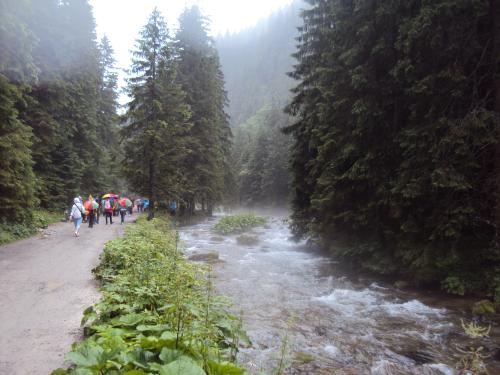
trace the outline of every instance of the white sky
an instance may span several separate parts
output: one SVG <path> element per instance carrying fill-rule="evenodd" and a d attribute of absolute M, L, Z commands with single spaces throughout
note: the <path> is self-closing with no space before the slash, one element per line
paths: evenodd
<path fill-rule="evenodd" d="M 149 16 L 156 5 L 165 18 L 171 34 L 176 30 L 178 16 L 187 5 L 198 4 L 203 14 L 211 20 L 211 36 L 238 31 L 256 24 L 258 20 L 265 17 L 274 11 L 293 1 L 291 0 L 151 0 L 90 0 L 89 2 L 93 8 L 97 29 L 97 35 L 99 40 L 105 33 L 110 40 L 114 50 L 118 69 L 128 69 L 130 65 L 130 52 L 134 47 L 139 31 L 147 22 Z M 123 84 L 123 75 L 120 71 L 120 84 Z M 122 96 L 119 101 L 123 104 L 126 98 Z"/>

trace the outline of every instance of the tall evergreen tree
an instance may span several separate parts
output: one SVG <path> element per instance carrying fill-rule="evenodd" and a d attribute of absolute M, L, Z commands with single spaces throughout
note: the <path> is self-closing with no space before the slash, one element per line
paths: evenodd
<path fill-rule="evenodd" d="M 128 89 L 132 100 L 129 104 L 123 131 L 125 150 L 124 170 L 132 187 L 138 192 L 147 196 L 150 202 L 149 217 L 153 217 L 157 200 L 173 199 L 178 192 L 184 170 L 178 167 L 185 164 L 178 160 L 189 151 L 184 146 L 185 133 L 189 131 L 190 108 L 184 103 L 185 95 L 176 81 L 176 65 L 165 21 L 157 9 L 155 9 L 140 34 L 134 55 Z"/>
<path fill-rule="evenodd" d="M 122 151 L 119 140 L 119 117 L 117 113 L 118 103 L 118 76 L 115 65 L 114 51 L 107 36 L 103 36 L 99 45 L 100 87 L 100 97 L 98 111 L 98 126 L 97 131 L 98 143 L 102 146 L 97 151 L 98 153 L 95 168 L 103 173 L 102 180 L 100 185 L 102 189 L 115 189 L 125 191 L 125 186 L 120 177 L 122 170 L 118 166 L 123 158 Z"/>
<path fill-rule="evenodd" d="M 200 12 L 198 7 L 194 6 L 184 10 L 179 19 L 179 29 L 176 36 L 176 44 L 179 62 L 179 78 L 183 88 L 187 95 L 186 99 L 191 109 L 193 126 L 189 134 L 192 145 L 192 150 L 186 162 L 191 166 L 183 200 L 190 211 L 194 210 L 195 201 L 199 201 L 210 210 L 214 203 L 221 201 L 230 176 L 228 176 L 229 169 L 230 143 L 231 132 L 225 109 L 227 102 L 226 94 L 224 90 L 224 81 L 217 52 L 207 33 L 207 22 Z"/>
<path fill-rule="evenodd" d="M 31 129 L 21 120 L 18 112 L 26 107 L 24 98 L 29 91 L 29 85 L 34 83 L 36 78 L 36 68 L 33 63 L 32 52 L 36 40 L 32 32 L 28 29 L 26 16 L 29 12 L 29 1 L 1 1 L 0 6 L 0 48 L 2 52 L 0 56 L 0 203 L 3 209 L 0 214 L 0 223 L 7 221 L 21 222 L 31 220 L 31 211 L 37 202 L 35 195 L 35 180 L 32 168 L 32 156 L 31 152 L 32 138 Z"/>

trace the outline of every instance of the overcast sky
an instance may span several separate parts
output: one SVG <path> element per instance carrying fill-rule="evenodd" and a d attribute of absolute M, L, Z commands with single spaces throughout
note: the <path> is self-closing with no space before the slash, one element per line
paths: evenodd
<path fill-rule="evenodd" d="M 291 0 L 162 0 L 90 0 L 94 13 L 97 29 L 97 35 L 99 40 L 105 33 L 110 40 L 115 53 L 115 57 L 117 61 L 117 69 L 128 69 L 130 64 L 130 52 L 133 48 L 140 29 L 146 24 L 149 15 L 156 5 L 164 16 L 171 31 L 175 31 L 177 18 L 186 5 L 197 4 L 204 15 L 208 16 L 211 21 L 211 28 L 210 32 L 212 36 L 240 30 L 256 24 L 258 20 L 265 17 L 274 11 L 293 1 Z M 123 96 L 119 99 L 122 104 L 125 99 Z M 122 79 L 124 74 L 120 73 Z"/>

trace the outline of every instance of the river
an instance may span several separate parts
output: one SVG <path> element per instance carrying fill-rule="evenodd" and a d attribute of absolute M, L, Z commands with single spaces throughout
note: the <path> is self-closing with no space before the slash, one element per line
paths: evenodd
<path fill-rule="evenodd" d="M 471 317 L 467 312 L 471 305 L 452 297 L 399 290 L 383 283 L 365 279 L 359 275 L 343 274 L 338 264 L 331 258 L 308 249 L 305 243 L 292 241 L 284 213 L 267 215 L 268 226 L 252 230 L 251 234 L 258 237 L 258 243 L 244 246 L 237 243 L 237 235 L 220 237 L 211 230 L 223 213 L 199 223 L 181 228 L 181 238 L 187 256 L 217 251 L 220 261 L 214 264 L 214 281 L 217 291 L 232 298 L 236 315 L 243 311 L 243 325 L 252 341 L 252 347 L 241 349 L 238 360 L 252 374 L 271 373 L 283 359 L 288 368 L 285 374 L 395 374 L 450 375 L 455 373 L 454 366 L 462 355 L 457 348 L 464 348 L 471 344 L 484 345 L 494 354 L 487 361 L 490 374 L 500 374 L 499 352 L 500 332 L 498 321 L 492 323 L 491 335 L 480 342 L 470 340 L 464 335 L 460 320 L 470 321 Z"/>

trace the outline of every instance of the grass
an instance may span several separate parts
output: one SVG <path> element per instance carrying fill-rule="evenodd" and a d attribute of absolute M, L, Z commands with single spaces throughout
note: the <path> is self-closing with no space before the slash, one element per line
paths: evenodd
<path fill-rule="evenodd" d="M 47 228 L 49 224 L 55 223 L 61 221 L 63 214 L 50 212 L 43 210 L 38 210 L 33 212 L 33 216 L 31 221 L 26 223 L 0 223 L 0 245 L 12 242 L 29 237 L 37 233 L 39 229 Z"/>

